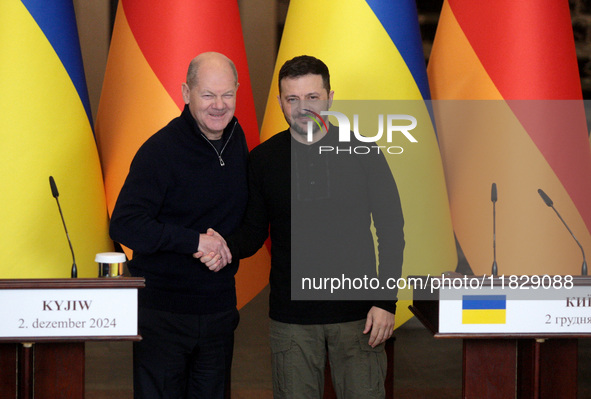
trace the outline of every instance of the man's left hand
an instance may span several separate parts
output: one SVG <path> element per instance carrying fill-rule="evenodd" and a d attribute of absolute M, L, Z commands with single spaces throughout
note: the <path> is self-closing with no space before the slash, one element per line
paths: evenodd
<path fill-rule="evenodd" d="M 375 347 L 388 339 L 392 336 L 395 323 L 395 315 L 385 310 L 375 306 L 373 306 L 368 313 L 364 331 L 362 332 L 365 334 L 371 332 L 368 344 L 372 347 Z"/>

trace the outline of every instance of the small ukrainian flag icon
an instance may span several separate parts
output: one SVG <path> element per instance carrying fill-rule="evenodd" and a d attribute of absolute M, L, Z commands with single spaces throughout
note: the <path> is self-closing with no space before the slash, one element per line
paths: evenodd
<path fill-rule="evenodd" d="M 462 300 L 462 324 L 506 324 L 506 295 L 463 295 Z"/>

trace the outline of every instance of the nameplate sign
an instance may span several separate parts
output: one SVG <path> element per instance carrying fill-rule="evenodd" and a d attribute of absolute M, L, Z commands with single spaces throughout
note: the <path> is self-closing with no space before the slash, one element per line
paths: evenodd
<path fill-rule="evenodd" d="M 559 288 L 550 286 L 546 287 L 527 285 L 515 285 L 511 286 L 495 284 L 491 286 L 482 285 L 478 289 L 457 286 L 451 289 L 439 289 L 439 333 L 532 334 L 591 334 L 591 287 L 578 285 L 563 286 Z"/>
<path fill-rule="evenodd" d="M 137 288 L 95 288 L 21 288 L 0 289 L 0 321 L 0 340 L 11 341 L 18 337 L 19 340 L 31 337 L 32 341 L 53 338 L 70 338 L 99 339 L 103 337 L 129 339 L 138 338 L 137 319 Z"/>

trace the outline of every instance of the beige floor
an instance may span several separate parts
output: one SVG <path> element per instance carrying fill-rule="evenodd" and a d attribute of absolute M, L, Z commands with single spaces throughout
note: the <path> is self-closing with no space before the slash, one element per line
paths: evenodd
<path fill-rule="evenodd" d="M 435 340 L 414 318 L 396 330 L 394 383 L 396 399 L 412 398 L 447 399 L 461 398 L 462 343 L 458 340 Z M 232 381 L 232 399 L 271 399 L 270 354 L 267 342 L 268 325 L 267 310 L 268 290 L 264 291 L 241 310 L 241 320 L 236 336 Z M 86 399 L 132 399 L 131 359 L 131 344 L 127 342 L 93 342 L 86 345 Z M 579 346 L 579 399 L 591 398 L 591 340 L 581 340 Z"/>

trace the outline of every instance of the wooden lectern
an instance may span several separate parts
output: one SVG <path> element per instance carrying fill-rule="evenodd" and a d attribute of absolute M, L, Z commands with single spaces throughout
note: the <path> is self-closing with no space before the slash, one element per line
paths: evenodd
<path fill-rule="evenodd" d="M 48 398 L 84 398 L 84 372 L 85 342 L 96 340 L 141 340 L 137 328 L 137 290 L 145 286 L 142 278 L 116 278 L 13 280 L 0 280 L 0 321 L 0 398 L 39 399 Z"/>
<path fill-rule="evenodd" d="M 414 284 L 412 312 L 436 338 L 458 338 L 463 340 L 463 398 L 485 399 L 522 398 L 546 398 L 577 399 L 577 359 L 579 338 L 591 338 L 591 278 L 566 276 L 514 276 L 506 277 L 476 276 L 462 276 L 452 273 L 449 277 L 428 278 L 418 277 L 424 284 Z"/>

